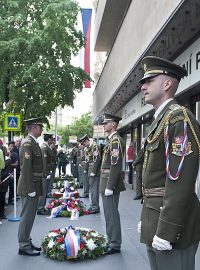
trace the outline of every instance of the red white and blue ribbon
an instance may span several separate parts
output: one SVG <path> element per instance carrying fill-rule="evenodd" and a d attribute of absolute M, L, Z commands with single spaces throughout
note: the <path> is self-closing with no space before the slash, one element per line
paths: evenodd
<path fill-rule="evenodd" d="M 167 174 L 169 178 L 169 179 L 174 181 L 178 179 L 181 173 L 181 172 L 183 165 L 185 154 L 185 153 L 187 149 L 188 138 L 187 133 L 187 123 L 188 122 L 184 121 L 184 135 L 183 140 L 181 144 L 182 153 L 180 162 L 178 168 L 177 172 L 176 172 L 175 176 L 172 176 L 170 171 L 169 162 L 169 125 L 166 125 L 166 141 L 165 146 L 166 164 L 166 168 Z"/>
<path fill-rule="evenodd" d="M 65 237 L 65 241 L 66 253 L 68 257 L 77 257 L 79 249 L 80 249 L 80 236 L 78 231 L 73 229 L 72 226 L 69 226 L 68 229 L 68 231 Z"/>
<path fill-rule="evenodd" d="M 63 204 L 61 205 L 56 207 L 51 210 L 51 216 L 49 217 L 53 218 L 56 218 L 62 210 L 64 210 L 67 206 L 67 204 Z"/>

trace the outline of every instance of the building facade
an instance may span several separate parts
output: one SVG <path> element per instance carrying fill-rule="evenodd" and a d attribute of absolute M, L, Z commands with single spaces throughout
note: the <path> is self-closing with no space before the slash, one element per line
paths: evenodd
<path fill-rule="evenodd" d="M 95 38 L 94 47 L 96 52 L 106 52 L 107 56 L 104 66 L 96 84 L 93 96 L 93 113 L 94 121 L 98 119 L 102 113 L 113 113 L 122 117 L 122 121 L 119 130 L 128 145 L 130 140 L 134 142 L 135 154 L 140 147 L 140 142 L 142 137 L 146 137 L 154 112 L 152 106 L 145 104 L 139 81 L 142 75 L 141 59 L 147 55 L 153 55 L 165 58 L 185 67 L 188 72 L 188 76 L 183 79 L 180 84 L 176 96 L 177 101 L 182 105 L 187 106 L 194 114 L 200 123 L 200 0 L 147 0 L 143 1 L 139 0 L 99 0 L 96 11 L 94 34 Z M 197 189 L 200 194 L 200 189 L 198 186 L 200 182 L 198 180 Z"/>

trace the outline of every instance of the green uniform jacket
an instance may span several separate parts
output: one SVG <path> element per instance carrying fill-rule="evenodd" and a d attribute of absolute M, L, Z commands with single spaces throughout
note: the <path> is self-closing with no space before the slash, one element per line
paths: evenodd
<path fill-rule="evenodd" d="M 106 189 L 113 190 L 113 193 L 118 193 L 125 190 L 125 186 L 122 175 L 122 165 L 124 153 L 125 148 L 123 140 L 119 135 L 118 133 L 114 133 L 104 148 L 101 168 L 100 187 L 99 189 L 100 193 L 104 193 Z M 105 170 L 109 170 L 109 173 L 104 173 L 103 171 Z"/>
<path fill-rule="evenodd" d="M 96 177 L 100 175 L 101 159 L 99 146 L 98 146 L 94 141 L 90 147 L 88 147 L 89 157 L 89 162 L 88 175 L 90 176 L 91 173 L 94 173 Z"/>
<path fill-rule="evenodd" d="M 45 143 L 44 142 L 41 146 L 42 155 L 43 165 L 43 171 L 45 178 L 48 175 L 50 175 L 52 170 L 52 154 L 53 156 L 52 149 Z"/>
<path fill-rule="evenodd" d="M 169 166 L 171 175 L 175 177 L 180 163 L 182 153 L 181 142 L 183 140 L 184 132 L 183 126 L 185 117 L 183 113 L 183 109 L 177 104 L 175 100 L 171 100 L 164 108 L 151 125 L 147 140 L 152 140 L 152 142 L 148 142 L 145 147 L 145 154 L 143 168 L 143 185 L 144 189 L 163 187 L 165 191 L 163 197 L 144 196 L 144 200 L 141 218 L 142 225 L 141 230 L 141 242 L 151 245 L 154 235 L 171 242 L 174 248 L 185 248 L 194 243 L 200 240 L 200 204 L 195 192 L 195 185 L 199 164 L 199 148 L 189 125 L 187 133 L 188 139 L 187 150 L 184 156 L 184 160 L 180 175 L 177 180 L 171 180 L 166 172 L 166 163 L 164 137 L 164 131 L 161 127 L 169 112 L 173 112 L 169 122 Z M 198 123 L 190 111 L 186 110 L 199 140 L 200 136 L 200 131 Z"/>
<path fill-rule="evenodd" d="M 27 196 L 28 196 L 29 193 L 36 192 L 36 196 L 41 196 L 42 194 L 42 182 L 43 170 L 42 155 L 41 150 L 38 143 L 30 136 L 28 135 L 26 139 L 23 142 L 20 148 L 20 160 L 21 174 L 19 178 L 17 190 L 18 195 Z"/>

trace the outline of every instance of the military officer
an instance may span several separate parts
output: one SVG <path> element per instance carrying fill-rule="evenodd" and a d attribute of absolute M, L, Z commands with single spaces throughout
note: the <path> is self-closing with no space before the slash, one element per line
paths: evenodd
<path fill-rule="evenodd" d="M 53 139 L 53 135 L 51 134 L 49 134 L 45 133 L 47 134 L 43 134 L 44 142 L 41 146 L 42 155 L 43 165 L 43 178 L 42 182 L 43 188 L 43 194 L 39 199 L 37 213 L 39 215 L 48 215 L 49 213 L 50 212 L 45 209 L 47 195 L 49 186 L 50 184 L 50 180 L 52 172 L 52 150 L 50 146 L 51 146 Z"/>
<path fill-rule="evenodd" d="M 24 120 L 28 127 L 28 136 L 24 140 L 20 148 L 20 160 L 21 174 L 18 183 L 17 191 L 18 195 L 21 195 L 22 203 L 21 219 L 19 225 L 18 235 L 19 249 L 19 254 L 22 255 L 36 256 L 40 255 L 41 248 L 34 246 L 31 240 L 31 236 L 30 236 L 36 213 L 37 209 L 38 202 L 38 198 L 42 195 L 42 181 L 43 171 L 42 154 L 37 139 L 41 135 L 42 131 L 42 118 L 31 118 L 33 119 Z"/>
<path fill-rule="evenodd" d="M 77 155 L 77 162 L 78 174 L 79 184 L 79 188 L 83 188 L 83 177 L 82 173 L 83 173 L 81 166 L 82 157 L 83 153 L 83 145 L 79 142 L 78 146 Z"/>
<path fill-rule="evenodd" d="M 200 144 L 200 130 L 199 125 L 192 113 L 184 107 L 177 104 L 174 98 L 176 92 L 180 81 L 187 73 L 185 69 L 180 66 L 161 58 L 148 56 L 143 59 L 142 63 L 144 70 L 144 76 L 140 81 L 142 85 L 141 89 L 144 94 L 146 104 L 152 104 L 155 110 L 155 119 L 151 124 L 146 143 L 143 168 L 143 196 L 144 200 L 141 218 L 138 228 L 141 233 L 141 242 L 146 244 L 149 261 L 152 270 L 165 270 L 169 269 L 174 270 L 193 270 L 195 267 L 195 254 L 197 250 L 200 238 L 200 204 L 195 191 L 195 184 L 199 166 Z"/>
<path fill-rule="evenodd" d="M 96 142 L 92 142 L 87 135 L 84 135 L 80 140 L 80 142 L 83 146 L 88 148 L 88 174 L 89 182 L 90 202 L 90 206 L 88 210 L 93 214 L 99 213 L 100 212 L 99 201 L 99 192 L 100 172 L 100 164 L 101 162 L 100 151 L 99 147 Z"/>
<path fill-rule="evenodd" d="M 122 119 L 117 116 L 109 114 L 105 114 L 103 122 L 104 129 L 108 134 L 108 142 L 104 147 L 102 160 L 100 182 L 100 188 L 99 190 L 102 195 L 103 206 L 105 219 L 106 223 L 106 231 L 108 239 L 106 254 L 111 255 L 109 254 L 119 253 L 120 251 L 122 239 L 121 238 L 121 229 L 120 218 L 118 208 L 120 192 L 125 190 L 125 187 L 122 175 L 122 163 L 124 155 L 124 143 L 122 139 L 117 132 L 118 123 Z"/>
<path fill-rule="evenodd" d="M 48 184 L 47 198 L 52 198 L 52 196 L 51 192 L 53 183 L 54 183 L 56 170 L 57 166 L 56 158 L 57 156 L 57 151 L 55 142 L 55 138 L 52 139 L 52 144 L 50 145 L 51 153 L 51 167 L 52 173 L 51 173 L 49 185 Z"/>
<path fill-rule="evenodd" d="M 83 151 L 81 165 L 82 170 L 83 184 L 83 194 L 79 197 L 82 198 L 89 198 L 89 180 L 88 176 L 89 160 L 89 155 L 88 148 L 83 146 Z"/>

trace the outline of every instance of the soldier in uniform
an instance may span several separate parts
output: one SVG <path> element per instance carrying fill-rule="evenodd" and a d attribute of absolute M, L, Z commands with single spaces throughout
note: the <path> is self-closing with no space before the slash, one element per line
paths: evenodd
<path fill-rule="evenodd" d="M 83 184 L 83 194 L 79 197 L 82 198 L 89 198 L 89 180 L 88 176 L 89 160 L 89 154 L 88 149 L 89 148 L 85 147 L 84 146 L 83 151 L 81 165 L 82 170 Z"/>
<path fill-rule="evenodd" d="M 146 104 L 152 104 L 155 110 L 155 118 L 150 127 L 145 146 L 145 151 L 143 169 L 143 194 L 144 202 L 141 217 L 141 221 L 138 225 L 138 231 L 141 231 L 141 242 L 146 244 L 149 261 L 152 270 L 193 270 L 195 267 L 195 254 L 197 250 L 200 238 L 200 203 L 195 192 L 195 184 L 198 172 L 199 165 L 200 145 L 200 130 L 198 122 L 190 111 L 184 107 L 177 104 L 174 98 L 176 92 L 180 81 L 187 73 L 185 69 L 167 60 L 152 56 L 148 56 L 143 59 L 144 76 L 140 81 L 142 85 L 141 89 L 144 94 Z"/>
<path fill-rule="evenodd" d="M 50 180 L 52 172 L 52 150 L 50 146 L 52 143 L 53 139 L 53 135 L 51 134 L 43 134 L 44 138 L 44 142 L 41 146 L 42 155 L 43 165 L 43 178 L 42 182 L 43 186 L 43 194 L 39 199 L 37 213 L 39 215 L 49 215 L 49 211 L 45 209 L 46 201 L 48 190 L 50 184 Z"/>
<path fill-rule="evenodd" d="M 51 192 L 53 184 L 55 179 L 55 175 L 57 166 L 56 157 L 57 159 L 57 151 L 55 143 L 55 139 L 53 138 L 51 146 L 50 144 L 51 154 L 51 169 L 52 171 L 49 184 L 48 187 L 47 198 L 52 198 L 52 196 Z"/>
<path fill-rule="evenodd" d="M 120 117 L 109 114 L 105 114 L 103 122 L 104 129 L 108 134 L 108 142 L 104 147 L 102 160 L 100 182 L 100 188 L 99 190 L 102 195 L 102 199 L 105 219 L 106 223 L 106 231 L 108 239 L 106 254 L 111 255 L 109 254 L 119 253 L 120 251 L 122 239 L 121 238 L 121 229 L 120 218 L 118 208 L 120 192 L 125 190 L 125 187 L 122 175 L 122 165 L 124 154 L 125 147 L 122 139 L 117 132 L 118 123 L 121 119 Z"/>
<path fill-rule="evenodd" d="M 31 118 L 33 119 L 24 120 L 28 127 L 28 135 L 23 142 L 20 148 L 20 158 L 21 174 L 18 183 L 17 191 L 18 195 L 21 195 L 22 204 L 21 219 L 19 225 L 18 235 L 19 247 L 19 254 L 22 255 L 36 256 L 40 255 L 41 248 L 34 246 L 31 240 L 31 236 L 30 236 L 35 217 L 36 214 L 39 196 L 43 195 L 42 194 L 42 181 L 43 171 L 42 154 L 37 139 L 41 135 L 42 131 L 42 118 Z"/>
<path fill-rule="evenodd" d="M 90 202 L 90 206 L 88 210 L 93 214 L 99 213 L 100 212 L 99 201 L 99 192 L 100 172 L 100 165 L 101 161 L 100 152 L 99 146 L 98 146 L 95 141 L 91 142 L 88 136 L 86 135 L 79 140 L 80 142 L 83 146 L 88 148 L 88 174 L 89 182 Z"/>
<path fill-rule="evenodd" d="M 78 145 L 77 158 L 77 166 L 78 170 L 79 182 L 79 188 L 83 188 L 83 179 L 82 172 L 83 174 L 81 166 L 83 151 L 83 145 L 79 143 Z"/>

